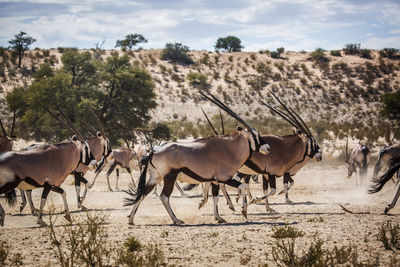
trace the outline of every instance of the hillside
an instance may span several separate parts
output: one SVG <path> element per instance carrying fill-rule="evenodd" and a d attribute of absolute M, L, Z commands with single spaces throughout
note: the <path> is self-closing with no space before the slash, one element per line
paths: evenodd
<path fill-rule="evenodd" d="M 281 127 L 277 127 L 270 111 L 259 103 L 259 98 L 269 103 L 274 103 L 269 90 L 275 92 L 310 124 L 319 138 L 344 137 L 351 129 L 351 134 L 358 138 L 367 137 L 372 141 L 377 140 L 379 136 L 384 136 L 388 122 L 384 122 L 379 116 L 382 94 L 400 89 L 400 61 L 381 58 L 378 51 L 371 51 L 371 59 L 362 58 L 358 55 L 331 56 L 327 51 L 323 60 L 315 61 L 308 52 L 285 52 L 280 59 L 271 58 L 267 53 L 250 52 L 223 53 L 203 51 L 191 51 L 190 54 L 195 63 L 191 65 L 177 65 L 160 59 L 161 50 L 126 51 L 132 63 L 136 64 L 147 70 L 155 80 L 158 107 L 153 111 L 153 122 L 168 122 L 171 127 L 186 128 L 184 133 L 178 134 L 179 139 L 189 135 L 196 136 L 202 133 L 193 133 L 191 129 L 198 126 L 200 121 L 204 124 L 204 118 L 199 107 L 202 106 L 210 116 L 217 113 L 217 109 L 208 103 L 201 101 L 195 85 L 188 80 L 187 75 L 192 72 L 206 75 L 210 90 L 227 103 L 244 118 L 250 120 L 256 125 L 269 125 L 264 131 L 283 133 Z M 2 105 L 4 95 L 15 87 L 30 84 L 32 80 L 32 75 L 42 62 L 49 63 L 57 69 L 61 66 L 61 49 L 42 50 L 36 49 L 27 51 L 21 70 L 17 69 L 10 51 L 2 50 L 0 56 L 0 100 Z M 112 51 L 90 50 L 94 58 L 105 59 Z M 118 51 L 121 55 L 125 52 Z"/>

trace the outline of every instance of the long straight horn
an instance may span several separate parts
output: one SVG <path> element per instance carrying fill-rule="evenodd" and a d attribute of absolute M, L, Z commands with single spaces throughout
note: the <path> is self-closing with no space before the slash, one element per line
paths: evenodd
<path fill-rule="evenodd" d="M 94 127 L 84 120 L 79 117 L 77 117 L 77 119 L 87 126 L 90 130 L 89 131 L 92 135 L 97 136 L 97 131 Z"/>
<path fill-rule="evenodd" d="M 74 131 L 78 138 L 81 142 L 85 142 L 84 138 L 83 137 L 80 133 L 72 123 L 70 120 L 61 109 L 56 103 L 54 103 L 56 107 L 64 118 L 68 122 L 70 126 Z"/>
<path fill-rule="evenodd" d="M 7 135 L 4 127 L 0 119 L 0 125 L 2 129 L 4 136 L 5 137 L 7 137 Z"/>
<path fill-rule="evenodd" d="M 296 116 L 293 115 L 294 111 L 293 112 L 292 114 L 291 110 L 273 93 L 270 89 L 270 92 L 274 97 L 282 106 L 288 113 L 288 114 L 298 126 L 298 128 L 304 132 L 305 133 L 309 135 L 311 135 L 310 131 L 309 131 L 308 127 L 304 128 L 304 127 L 299 121 L 296 117 Z"/>
<path fill-rule="evenodd" d="M 105 139 L 106 137 L 106 135 L 103 126 L 102 128 L 102 124 L 98 118 L 95 114 L 93 110 L 89 107 L 88 108 L 89 110 L 92 115 L 95 119 L 97 123 L 100 128 L 101 134 L 102 134 Z"/>
<path fill-rule="evenodd" d="M 224 123 L 221 111 L 219 110 L 220 119 L 222 132 L 222 135 L 225 135 Z"/>
<path fill-rule="evenodd" d="M 11 135 L 10 137 L 13 137 L 14 135 L 14 130 L 16 118 L 16 109 L 15 98 L 15 94 L 13 97 L 13 120 L 12 124 Z"/>
<path fill-rule="evenodd" d="M 218 135 L 218 133 L 209 119 L 209 118 L 202 108 L 201 109 L 209 124 L 213 131 L 214 131 L 215 135 Z"/>
<path fill-rule="evenodd" d="M 298 128 L 301 130 L 303 128 L 299 128 L 299 126 L 293 121 L 291 117 L 289 117 L 285 114 L 277 109 L 264 102 L 260 100 L 259 99 L 260 103 L 261 103 L 266 106 L 270 109 L 276 113 L 292 125 L 293 127 Z"/>
<path fill-rule="evenodd" d="M 228 107 L 219 100 L 209 92 L 206 90 L 199 90 L 200 94 L 213 103 L 225 111 L 231 116 L 241 123 L 249 130 L 258 135 L 257 131 L 243 120 L 241 117 L 234 112 Z"/>
<path fill-rule="evenodd" d="M 39 104 L 43 109 L 44 109 L 56 119 L 67 129 L 74 135 L 76 134 L 67 124 L 51 111 L 44 106 L 45 105 Z"/>

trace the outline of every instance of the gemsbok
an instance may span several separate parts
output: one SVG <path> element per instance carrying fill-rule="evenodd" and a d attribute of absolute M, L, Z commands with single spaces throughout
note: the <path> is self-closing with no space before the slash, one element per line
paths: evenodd
<path fill-rule="evenodd" d="M 60 186 L 71 172 L 77 168 L 78 164 L 90 165 L 94 167 L 96 163 L 88 145 L 70 121 L 63 115 L 69 124 L 69 126 L 52 112 L 45 108 L 49 112 L 69 130 L 75 135 L 71 139 L 57 144 L 47 144 L 34 147 L 28 150 L 16 152 L 16 151 L 7 152 L 0 155 L 0 194 L 5 194 L 9 203 L 15 203 L 15 188 L 26 190 L 42 187 L 44 188 L 42 193 L 39 212 L 38 214 L 37 223 L 41 225 L 46 225 L 42 219 L 42 213 L 48 194 L 51 190 L 62 195 L 64 207 L 66 213 L 65 218 L 70 220 L 70 216 L 66 198 L 66 193 Z M 0 204 L 0 225 L 4 226 L 5 213 Z"/>
<path fill-rule="evenodd" d="M 131 160 L 135 157 L 135 152 L 132 147 L 127 146 L 129 147 L 123 147 L 112 151 L 109 155 L 106 161 L 110 163 L 110 166 L 106 174 L 108 187 L 109 191 L 113 191 L 110 185 L 109 178 L 110 175 L 114 170 L 115 169 L 117 177 L 116 182 L 116 190 L 119 190 L 118 182 L 119 178 L 119 167 L 125 168 L 129 174 L 131 178 L 131 182 L 136 186 L 136 185 L 132 176 L 131 171 L 129 164 Z M 95 172 L 96 174 L 94 178 L 92 183 L 89 186 L 89 188 L 92 188 L 98 176 L 99 175 L 103 168 L 98 168 Z"/>
<path fill-rule="evenodd" d="M 373 175 L 373 177 L 377 177 L 381 169 L 386 165 L 389 169 L 393 167 L 396 163 L 399 158 L 400 160 L 400 141 L 399 143 L 395 143 L 389 146 L 385 146 L 384 148 L 380 150 L 377 163 L 376 164 L 374 168 Z M 400 173 L 398 170 L 397 172 L 397 182 L 399 182 L 400 178 Z M 393 173 L 392 177 L 395 174 Z"/>
<path fill-rule="evenodd" d="M 167 211 L 174 224 L 183 224 L 184 222 L 176 217 L 170 205 L 169 200 L 178 174 L 182 172 L 188 176 L 200 182 L 210 182 L 215 181 L 219 183 L 224 183 L 240 189 L 244 191 L 243 196 L 242 212 L 243 216 L 247 218 L 247 203 L 246 196 L 247 186 L 231 178 L 254 152 L 269 153 L 269 145 L 264 143 L 257 131 L 248 124 L 224 104 L 207 91 L 199 91 L 204 97 L 225 111 L 245 126 L 247 130 L 239 128 L 232 133 L 222 136 L 214 136 L 198 139 L 188 142 L 176 142 L 164 144 L 153 150 L 150 153 L 144 160 L 144 168 L 140 176 L 137 190 L 132 189 L 126 192 L 130 194 L 134 198 L 127 198 L 125 205 L 133 205 L 129 218 L 129 224 L 133 224 L 135 215 L 139 206 L 145 197 L 152 191 L 155 186 L 163 180 L 164 184 L 160 199 Z M 150 165 L 150 177 L 146 184 L 146 175 Z M 217 193 L 218 187 L 216 187 L 212 194 Z"/>
<path fill-rule="evenodd" d="M 391 168 L 383 175 L 379 178 L 373 178 L 372 181 L 374 184 L 369 191 L 370 194 L 375 193 L 380 191 L 386 183 L 388 181 L 389 181 L 396 172 L 398 173 L 400 168 L 400 157 L 392 159 L 391 166 Z M 395 206 L 398 199 L 400 195 L 400 185 L 398 185 L 398 187 L 397 191 L 393 200 L 390 204 L 388 204 L 384 211 L 386 215 L 387 214 L 389 210 L 393 208 Z"/>
<path fill-rule="evenodd" d="M 363 144 L 361 144 L 361 139 L 360 142 L 355 146 L 354 146 L 349 156 L 348 151 L 348 139 L 347 137 L 346 144 L 346 161 L 344 162 L 348 163 L 348 178 L 351 178 L 353 172 L 357 172 L 357 168 L 359 169 L 359 173 L 356 178 L 356 185 L 358 186 L 362 186 L 364 185 L 364 181 L 367 175 L 368 166 L 370 161 L 371 155 L 371 153 L 367 146 Z"/>
<path fill-rule="evenodd" d="M 288 196 L 288 191 L 294 183 L 292 177 L 306 164 L 309 159 L 313 159 L 317 161 L 322 161 L 322 152 L 316 140 L 312 134 L 309 128 L 301 117 L 289 107 L 286 106 L 276 95 L 271 92 L 274 97 L 280 104 L 286 112 L 277 109 L 261 101 L 261 103 L 269 108 L 296 128 L 293 135 L 282 136 L 270 135 L 263 135 L 262 140 L 270 145 L 271 151 L 268 155 L 263 155 L 259 153 L 254 153 L 239 171 L 245 174 L 263 174 L 263 190 L 265 195 L 261 197 L 253 199 L 252 204 L 265 199 L 265 202 L 267 211 L 274 211 L 269 206 L 268 201 L 268 197 L 276 193 L 276 177 L 283 176 L 284 191 L 277 193 L 285 192 L 285 198 L 287 203 L 291 203 Z M 267 193 L 268 187 L 268 183 L 271 187 L 271 192 Z M 269 176 L 267 181 L 265 175 Z"/>
<path fill-rule="evenodd" d="M 283 176 L 284 189 L 286 202 L 290 203 L 288 196 L 288 191 L 294 180 L 290 177 L 295 175 L 306 163 L 311 158 L 320 161 L 322 158 L 322 152 L 308 127 L 305 123 L 293 110 L 289 108 L 277 97 L 271 92 L 275 98 L 287 112 L 287 114 L 262 102 L 265 105 L 271 109 L 277 114 L 289 122 L 296 130 L 293 135 L 282 136 L 270 135 L 262 135 L 263 142 L 270 145 L 271 152 L 266 155 L 260 153 L 254 152 L 251 156 L 239 170 L 237 176 L 242 177 L 247 174 L 263 174 L 263 189 L 265 196 L 253 199 L 251 203 L 255 203 L 265 199 L 266 211 L 275 211 L 268 205 L 268 197 L 275 194 L 276 190 L 276 177 Z M 200 205 L 204 205 L 207 200 L 207 193 L 205 190 L 203 199 Z M 270 193 L 266 193 L 270 184 L 271 189 Z M 231 201 L 227 198 L 228 203 Z M 268 175 L 268 179 L 264 176 Z M 210 124 L 213 129 L 214 127 Z"/>

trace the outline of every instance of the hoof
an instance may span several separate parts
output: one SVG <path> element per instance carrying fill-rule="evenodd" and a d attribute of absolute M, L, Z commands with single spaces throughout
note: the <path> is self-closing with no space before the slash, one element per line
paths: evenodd
<path fill-rule="evenodd" d="M 384 211 L 385 214 L 387 214 L 390 209 L 389 207 L 386 207 Z"/>
<path fill-rule="evenodd" d="M 31 211 L 31 215 L 36 216 L 38 216 L 38 211 Z"/>
<path fill-rule="evenodd" d="M 293 204 L 293 201 L 292 201 L 288 199 L 286 199 L 286 203 L 289 204 Z"/>
<path fill-rule="evenodd" d="M 20 208 L 19 212 L 22 212 L 25 206 L 20 206 Z"/>
<path fill-rule="evenodd" d="M 222 223 L 226 223 L 226 219 L 225 221 L 224 219 L 220 217 L 221 218 L 218 218 L 214 219 L 218 222 L 217 223 L 221 224 Z"/>
<path fill-rule="evenodd" d="M 241 212 L 245 219 L 247 219 L 247 210 L 244 210 L 244 208 Z"/>
<path fill-rule="evenodd" d="M 0 224 L 3 228 L 4 224 L 4 218 L 0 218 Z"/>
<path fill-rule="evenodd" d="M 40 220 L 37 221 L 37 225 L 38 224 L 42 227 L 46 227 L 47 225 L 44 221 L 40 219 Z"/>
<path fill-rule="evenodd" d="M 94 184 L 89 184 L 88 187 L 88 189 L 91 189 L 92 188 Z"/>
<path fill-rule="evenodd" d="M 266 211 L 272 213 L 276 213 L 276 210 L 275 210 L 271 208 L 266 208 Z"/>
<path fill-rule="evenodd" d="M 229 209 L 233 211 L 235 211 L 235 210 L 234 206 L 229 206 Z"/>
<path fill-rule="evenodd" d="M 253 204 L 259 203 L 263 200 L 262 199 L 258 198 L 253 198 L 250 203 L 250 205 Z"/>
<path fill-rule="evenodd" d="M 276 194 L 280 195 L 284 193 L 284 190 L 281 190 Z"/>
<path fill-rule="evenodd" d="M 88 210 L 85 206 L 81 204 L 79 208 L 84 211 Z"/>
<path fill-rule="evenodd" d="M 114 191 L 110 188 L 108 188 L 109 192 L 113 192 Z"/>
<path fill-rule="evenodd" d="M 202 200 L 198 205 L 198 209 L 201 209 L 205 204 Z"/>
<path fill-rule="evenodd" d="M 134 225 L 134 222 L 132 221 L 133 222 L 129 221 L 128 224 L 129 225 Z"/>
<path fill-rule="evenodd" d="M 174 225 L 180 225 L 184 224 L 184 221 L 177 219 L 179 220 L 174 221 L 173 224 Z"/>
<path fill-rule="evenodd" d="M 64 217 L 68 222 L 72 222 L 71 216 L 68 214 L 67 213 Z"/>

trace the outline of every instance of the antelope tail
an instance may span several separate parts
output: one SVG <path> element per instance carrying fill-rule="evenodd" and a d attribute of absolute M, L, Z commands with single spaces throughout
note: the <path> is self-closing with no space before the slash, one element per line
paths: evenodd
<path fill-rule="evenodd" d="M 130 185 L 130 188 L 127 190 L 123 190 L 123 193 L 124 192 L 131 196 L 132 197 L 126 198 L 124 200 L 124 206 L 130 206 L 135 204 L 139 201 L 143 194 L 146 184 L 146 177 L 148 165 L 150 162 L 152 158 L 154 152 L 152 150 L 149 155 L 142 158 L 140 163 L 145 165 L 139 179 L 139 183 L 136 189 L 132 182 Z"/>
<path fill-rule="evenodd" d="M 5 195 L 7 202 L 10 207 L 14 207 L 16 205 L 17 201 L 17 197 L 15 189 L 14 189 L 6 193 L 5 194 Z"/>
<path fill-rule="evenodd" d="M 376 183 L 369 189 L 369 192 L 370 194 L 378 192 L 382 189 L 386 182 L 390 180 L 391 178 L 396 172 L 400 167 L 400 163 L 397 163 L 397 164 L 390 168 L 384 175 L 379 178 L 373 179 L 372 178 L 372 182 Z"/>

